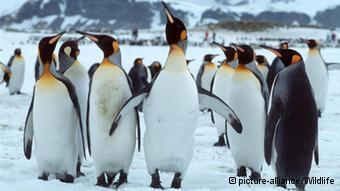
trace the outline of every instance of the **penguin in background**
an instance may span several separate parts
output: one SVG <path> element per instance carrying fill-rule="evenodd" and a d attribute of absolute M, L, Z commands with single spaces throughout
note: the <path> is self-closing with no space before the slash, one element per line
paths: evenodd
<path fill-rule="evenodd" d="M 9 93 L 11 95 L 18 94 L 22 94 L 20 91 L 24 82 L 25 70 L 25 62 L 24 58 L 21 53 L 21 49 L 20 48 L 16 48 L 18 49 L 15 49 L 14 54 L 10 59 L 7 65 L 10 69 L 12 73 L 11 77 L 10 77 L 8 85 Z"/>
<path fill-rule="evenodd" d="M 197 87 L 195 81 L 187 67 L 185 55 L 187 44 L 187 31 L 185 26 L 181 20 L 173 16 L 166 4 L 162 1 L 167 18 L 166 31 L 166 38 L 170 48 L 168 57 L 163 68 L 153 80 L 151 84 L 138 94 L 129 99 L 120 110 L 115 117 L 110 133 L 111 134 L 117 131 L 117 127 L 129 112 L 132 109 L 144 101 L 144 116 L 146 127 L 144 138 L 144 149 L 146 162 L 148 171 L 151 177 L 151 183 L 149 187 L 163 189 L 160 179 L 159 171 L 175 173 L 170 187 L 177 189 L 181 188 L 182 182 L 193 155 L 194 147 L 194 134 L 198 120 L 200 108 L 213 109 L 226 119 L 238 133 L 242 133 L 242 125 L 232 109 L 219 98 L 208 91 L 201 88 Z M 172 91 L 175 89 L 180 91 Z"/>
<path fill-rule="evenodd" d="M 266 114 L 269 94 L 266 82 L 262 76 L 261 72 L 257 70 L 255 59 L 256 55 L 253 49 L 247 45 L 243 45 L 231 44 L 237 50 L 238 60 L 238 65 L 233 74 L 230 84 L 230 92 L 229 103 L 239 117 L 243 126 L 243 132 L 240 136 L 233 131 L 230 131 L 230 128 L 227 129 L 231 153 L 237 168 L 237 176 L 247 176 L 246 170 L 247 168 L 251 170 L 250 179 L 259 179 L 264 160 L 264 146 L 263 148 L 265 130 Z"/>
<path fill-rule="evenodd" d="M 162 67 L 161 63 L 159 61 L 155 61 L 150 65 L 148 67 L 151 73 L 151 78 L 153 79 L 161 69 Z"/>
<path fill-rule="evenodd" d="M 82 140 L 84 142 L 80 106 L 75 88 L 71 82 L 57 71 L 53 63 L 52 56 L 53 52 L 58 41 L 64 32 L 52 36 L 46 37 L 40 40 L 38 47 L 39 54 L 39 58 L 43 64 L 43 69 L 42 73 L 34 86 L 32 99 L 26 119 L 24 133 L 24 152 L 27 159 L 31 158 L 33 136 L 35 147 L 36 157 L 39 174 L 39 179 L 48 180 L 49 174 L 55 174 L 60 181 L 68 183 L 73 183 L 76 176 L 77 154 L 77 128 L 80 128 Z M 83 146 L 83 151 L 85 154 L 85 149 Z M 60 119 L 56 120 L 57 115 Z"/>
<path fill-rule="evenodd" d="M 212 61 L 214 58 L 218 56 L 219 55 L 216 55 L 208 54 L 204 56 L 202 65 L 201 65 L 198 73 L 196 77 L 196 85 L 208 91 L 210 91 L 211 87 L 211 82 L 214 75 L 217 70 L 217 66 Z"/>
<path fill-rule="evenodd" d="M 128 74 L 132 82 L 133 88 L 133 92 L 136 93 L 137 93 L 143 89 L 148 83 L 148 77 L 150 77 L 151 73 L 149 75 L 147 67 L 143 64 L 143 58 L 136 58 L 134 61 L 133 66 L 130 70 Z"/>
<path fill-rule="evenodd" d="M 323 111 L 325 110 L 327 98 L 328 84 L 328 73 L 325 61 L 321 55 L 320 50 L 319 50 L 317 41 L 313 39 L 306 40 L 304 39 L 300 39 L 307 44 L 309 48 L 308 55 L 305 61 L 305 66 L 307 75 L 309 79 L 313 90 L 314 90 L 314 94 L 318 110 L 318 114 L 320 118 L 321 116 Z"/>
<path fill-rule="evenodd" d="M 229 103 L 230 85 L 232 76 L 234 72 L 234 68 L 231 66 L 238 62 L 238 59 L 236 50 L 232 47 L 226 46 L 222 46 L 224 45 L 214 42 L 213 43 L 213 44 L 220 48 L 223 52 L 226 58 L 225 60 L 220 66 L 216 72 L 213 78 L 211 88 L 211 92 L 213 93 L 220 98 L 226 103 Z M 218 141 L 212 146 L 226 146 L 226 144 L 229 149 L 229 144 L 225 129 L 227 124 L 225 122 L 224 118 L 216 114 L 212 117 L 214 117 L 216 127 L 218 136 Z"/>
<path fill-rule="evenodd" d="M 276 57 L 272 62 L 272 64 L 270 65 L 268 73 L 267 78 L 266 80 L 268 85 L 269 91 L 271 91 L 272 85 L 273 82 L 277 74 L 284 68 L 284 64 L 282 62 L 279 57 Z M 279 48 L 282 49 L 288 49 L 288 42 L 281 42 Z"/>
<path fill-rule="evenodd" d="M 98 67 L 99 67 L 100 63 L 95 63 L 89 68 L 88 73 L 88 75 L 91 80 L 92 78 L 94 73 Z"/>
<path fill-rule="evenodd" d="M 78 45 L 79 41 L 84 38 L 84 36 L 76 40 L 69 40 L 63 43 L 59 49 L 58 58 L 60 66 L 59 68 L 59 72 L 69 79 L 75 87 L 78 96 L 80 107 L 82 118 L 82 124 L 86 124 L 87 99 L 88 91 L 89 87 L 89 77 L 86 68 L 79 62 L 77 58 L 80 52 Z M 84 159 L 83 157 L 84 155 L 82 148 L 87 146 L 87 141 L 86 136 L 84 141 L 84 145 L 83 145 L 80 131 L 78 131 L 78 149 L 77 172 L 77 177 L 85 175 L 81 171 L 81 166 Z M 84 130 L 84 134 L 87 134 L 85 128 Z"/>
<path fill-rule="evenodd" d="M 0 83 L 1 85 L 4 81 L 6 83 L 6 87 L 8 86 L 9 80 L 12 74 L 12 73 L 9 68 L 10 67 L 8 67 L 4 64 L 1 62 L 0 63 Z"/>
<path fill-rule="evenodd" d="M 265 80 L 266 79 L 267 79 L 268 74 L 270 65 L 269 65 L 268 61 L 265 56 L 261 55 L 256 55 L 256 59 L 255 57 L 257 63 L 257 67 L 258 69 L 262 74 Z"/>
<path fill-rule="evenodd" d="M 107 35 L 99 35 L 78 31 L 77 33 L 84 35 L 96 44 L 104 54 L 103 60 L 94 72 L 92 78 L 90 78 L 90 87 L 88 96 L 87 113 L 87 130 L 88 148 L 93 160 L 96 171 L 97 182 L 96 185 L 106 187 L 113 185 L 118 188 L 122 184 L 127 183 L 129 170 L 134 153 L 136 141 L 136 131 L 138 140 L 138 151 L 140 147 L 140 129 L 138 112 L 136 108 L 131 108 L 126 116 L 117 127 L 116 131 L 110 138 L 109 133 L 114 117 L 126 101 L 134 94 L 130 82 L 129 77 L 121 66 L 121 54 L 118 42 L 115 38 Z M 117 174 L 119 174 L 119 179 L 113 183 Z"/>
<path fill-rule="evenodd" d="M 318 141 L 318 112 L 316 103 L 314 99 L 312 87 L 307 75 L 304 62 L 302 57 L 297 51 L 289 49 L 277 49 L 266 46 L 260 46 L 273 53 L 281 59 L 285 67 L 277 76 L 274 81 L 270 97 L 270 103 L 266 125 L 265 140 L 265 158 L 268 165 L 271 165 L 277 177 L 283 179 L 289 179 L 300 180 L 302 183 L 295 185 L 299 191 L 304 191 L 305 185 L 303 178 L 309 176 L 314 151 L 314 158 L 317 166 L 319 162 Z M 286 184 L 277 184 L 281 187 L 286 188 Z"/>

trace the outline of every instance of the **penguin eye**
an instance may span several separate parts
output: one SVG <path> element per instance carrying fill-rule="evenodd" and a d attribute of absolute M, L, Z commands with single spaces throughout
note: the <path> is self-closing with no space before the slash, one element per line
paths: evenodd
<path fill-rule="evenodd" d="M 119 49 L 119 45 L 117 41 L 113 41 L 112 45 L 114 52 L 114 53 L 118 51 Z"/>
<path fill-rule="evenodd" d="M 72 52 L 71 47 L 68 46 L 64 48 L 64 51 L 66 55 L 70 56 L 71 50 Z"/>

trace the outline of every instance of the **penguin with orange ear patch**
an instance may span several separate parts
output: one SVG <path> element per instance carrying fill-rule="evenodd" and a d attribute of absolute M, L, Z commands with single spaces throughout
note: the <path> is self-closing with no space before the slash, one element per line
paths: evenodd
<path fill-rule="evenodd" d="M 109 134 L 114 118 L 119 110 L 124 104 L 133 94 L 132 87 L 128 76 L 125 71 L 121 66 L 121 53 L 118 41 L 113 36 L 94 34 L 78 31 L 76 32 L 85 36 L 95 43 L 102 50 L 104 58 L 100 65 L 96 68 L 90 81 L 87 109 L 87 137 L 89 150 L 93 160 L 96 171 L 97 183 L 98 186 L 107 187 L 114 185 L 116 188 L 123 184 L 127 183 L 128 175 L 134 153 L 136 142 L 136 133 L 138 138 L 138 151 L 140 143 L 140 130 L 138 112 L 135 108 L 130 108 L 127 115 L 117 127 L 111 138 Z M 119 179 L 113 183 L 117 174 L 119 174 Z"/>
<path fill-rule="evenodd" d="M 276 54 L 282 61 L 285 67 L 277 76 L 274 81 L 270 97 L 270 103 L 266 125 L 265 140 L 265 158 L 268 165 L 271 165 L 277 177 L 281 179 L 287 179 L 300 180 L 300 184 L 295 184 L 298 190 L 304 190 L 305 184 L 303 178 L 308 177 L 311 167 L 314 152 L 316 165 L 319 161 L 318 150 L 318 143 L 317 139 L 318 125 L 318 113 L 316 103 L 314 99 L 312 87 L 307 75 L 304 62 L 300 54 L 294 50 L 288 49 L 277 49 L 265 46 L 260 46 Z M 277 185 L 286 188 L 286 184 L 281 183 Z"/>
<path fill-rule="evenodd" d="M 260 146 L 264 144 L 264 138 L 266 115 L 266 110 L 268 99 L 268 91 L 266 83 L 262 76 L 261 72 L 256 68 L 255 53 L 251 47 L 247 45 L 243 45 L 231 44 L 237 50 L 238 60 L 238 65 L 233 74 L 230 84 L 230 92 L 229 103 L 239 117 L 243 126 L 243 132 L 240 136 L 229 128 L 227 130 L 231 153 L 237 168 L 237 176 L 246 176 L 246 168 L 250 168 L 251 172 L 250 179 L 259 179 L 264 159 L 264 146 Z"/>
<path fill-rule="evenodd" d="M 77 132 L 79 127 L 83 142 L 84 140 L 80 106 L 75 88 L 71 82 L 57 71 L 53 62 L 52 54 L 58 41 L 63 33 L 54 36 L 46 37 L 39 41 L 39 58 L 43 64 L 43 70 L 34 87 L 32 101 L 26 119 L 24 133 L 24 152 L 27 159 L 31 157 L 33 134 L 34 134 L 36 157 L 39 173 L 39 179 L 48 180 L 49 174 L 55 174 L 57 178 L 63 182 L 72 183 L 76 176 L 77 154 Z M 56 116 L 60 117 L 56 121 Z M 85 148 L 83 147 L 84 154 Z"/>
<path fill-rule="evenodd" d="M 316 102 L 318 109 L 318 114 L 320 118 L 322 113 L 325 110 L 327 97 L 328 85 L 328 73 L 327 69 L 326 64 L 323 59 L 319 50 L 317 41 L 313 39 L 306 40 L 304 39 L 300 39 L 307 44 L 309 48 L 308 55 L 305 62 L 306 72 L 310 81 L 312 87 L 314 91 L 314 94 Z"/>

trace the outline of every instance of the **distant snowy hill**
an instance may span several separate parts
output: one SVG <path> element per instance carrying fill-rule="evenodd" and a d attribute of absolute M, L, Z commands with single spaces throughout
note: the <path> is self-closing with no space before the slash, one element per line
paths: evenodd
<path fill-rule="evenodd" d="M 0 9 L 0 27 L 5 28 L 10 28 L 22 30 L 59 29 L 74 29 L 103 30 L 130 29 L 135 27 L 148 29 L 151 28 L 158 28 L 164 24 L 165 20 L 159 0 L 51 0 L 9 0 L 2 2 Z M 216 23 L 222 21 L 263 21 L 283 24 L 318 25 L 331 28 L 340 27 L 340 22 L 336 19 L 340 17 L 340 0 L 324 0 L 320 1 L 300 0 L 169 0 L 167 1 L 174 10 L 176 15 L 183 19 L 189 27 L 193 27 L 211 23 Z"/>

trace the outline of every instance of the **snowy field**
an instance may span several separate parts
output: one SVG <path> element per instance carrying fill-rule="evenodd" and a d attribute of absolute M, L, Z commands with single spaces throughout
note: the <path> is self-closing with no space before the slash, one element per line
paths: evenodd
<path fill-rule="evenodd" d="M 26 62 L 26 70 L 24 86 L 22 90 L 27 95 L 9 96 L 8 91 L 2 84 L 0 88 L 0 190 L 5 191 L 9 190 L 42 191 L 51 190 L 55 191 L 66 190 L 106 190 L 108 189 L 94 186 L 96 179 L 94 175 L 94 167 L 91 159 L 85 162 L 82 168 L 86 175 L 75 180 L 75 184 L 66 184 L 54 179 L 44 182 L 37 179 L 37 168 L 34 151 L 32 160 L 26 160 L 23 153 L 22 144 L 24 122 L 31 98 L 34 81 L 34 67 L 37 51 L 37 45 L 21 44 L 28 38 L 28 34 L 0 32 L 0 60 L 6 64 L 15 47 L 20 47 Z M 228 183 L 228 178 L 236 175 L 236 169 L 229 150 L 225 147 L 219 148 L 211 146 L 217 141 L 216 131 L 208 116 L 201 116 L 195 135 L 196 142 L 194 156 L 182 185 L 183 190 L 239 190 L 243 191 L 284 190 L 271 185 L 232 185 Z M 335 180 L 335 185 L 307 185 L 306 189 L 313 191 L 326 190 L 331 191 L 340 190 L 340 92 L 340 71 L 330 71 L 329 89 L 327 107 L 322 117 L 319 121 L 319 139 L 320 163 L 317 167 L 314 162 L 309 176 L 316 177 L 329 177 Z M 148 65 L 153 61 L 158 60 L 164 63 L 168 53 L 168 47 L 145 47 L 121 46 L 123 66 L 128 71 L 136 57 L 144 57 L 144 64 Z M 139 152 L 136 151 L 128 178 L 128 184 L 122 186 L 120 190 L 153 190 L 149 187 L 150 177 L 147 173 L 143 150 Z M 189 67 L 192 73 L 196 75 L 204 54 L 211 53 L 223 54 L 220 49 L 212 47 L 202 48 L 188 47 L 187 54 L 187 59 L 196 59 Z M 100 62 L 102 58 L 102 52 L 93 44 L 80 46 L 81 53 L 79 59 L 87 68 L 95 62 Z M 324 58 L 327 62 L 340 62 L 340 49 L 330 48 L 322 50 Z M 161 180 L 166 189 L 170 186 L 173 175 L 161 173 Z M 261 176 L 268 179 L 275 177 L 271 168 L 265 164 Z M 272 54 L 261 49 L 256 49 L 257 54 L 264 54 L 270 61 L 274 58 Z M 298 49 L 302 55 L 306 55 L 307 48 Z M 146 127 L 142 118 L 142 133 Z M 213 61 L 222 60 L 224 56 L 220 56 Z"/>

